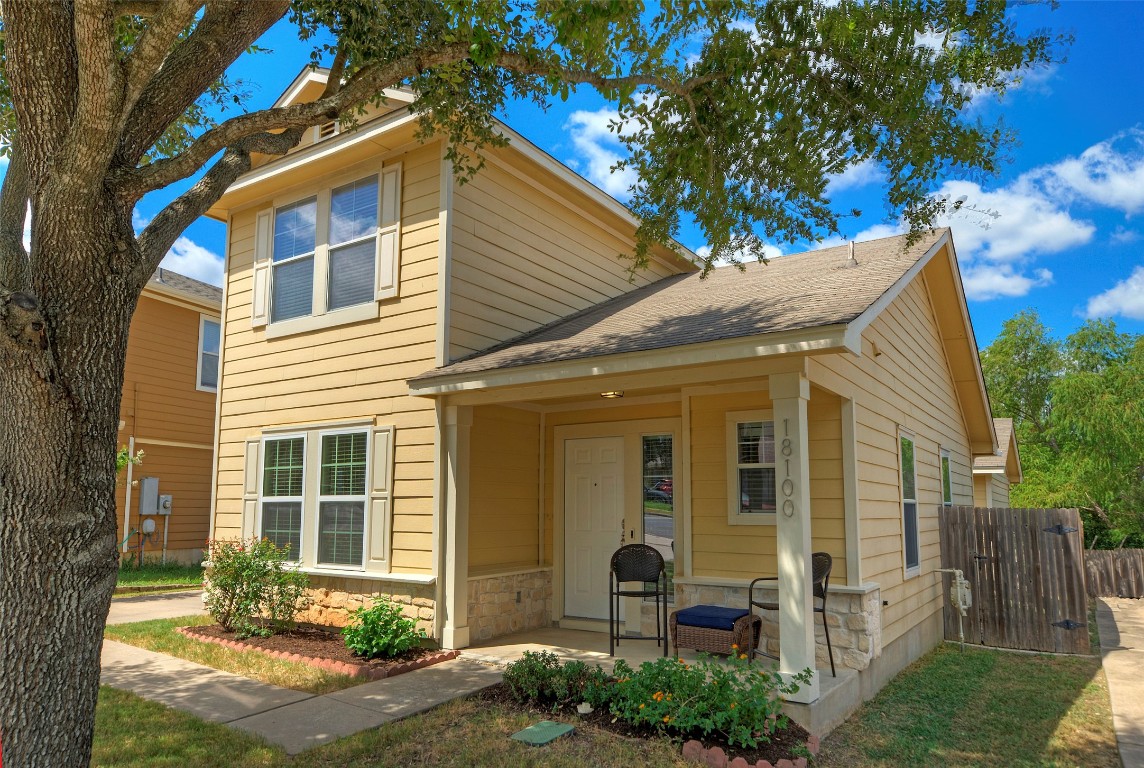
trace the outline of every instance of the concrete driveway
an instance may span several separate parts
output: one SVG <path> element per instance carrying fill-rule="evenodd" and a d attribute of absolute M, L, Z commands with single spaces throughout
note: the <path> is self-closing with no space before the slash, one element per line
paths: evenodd
<path fill-rule="evenodd" d="M 1100 635 L 1102 661 L 1109 688 L 1114 726 L 1124 768 L 1144 768 L 1144 599 L 1099 598 L 1097 608 L 1097 622 Z"/>

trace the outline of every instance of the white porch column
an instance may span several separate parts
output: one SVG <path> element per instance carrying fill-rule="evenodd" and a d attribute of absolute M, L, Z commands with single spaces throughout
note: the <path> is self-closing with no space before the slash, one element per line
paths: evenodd
<path fill-rule="evenodd" d="M 780 647 L 779 671 L 785 679 L 807 668 L 815 670 L 815 641 L 812 604 L 811 525 L 807 421 L 808 379 L 797 373 L 770 374 L 769 384 L 773 405 L 776 451 L 777 556 Z M 801 684 L 798 692 L 788 698 L 809 704 L 819 698 L 819 678 L 816 670 L 809 684 Z"/>
<path fill-rule="evenodd" d="M 469 482 L 470 433 L 472 421 L 472 408 L 467 406 L 447 406 L 445 410 L 444 439 L 445 506 L 444 513 L 444 605 L 438 605 L 437 610 L 445 612 L 442 633 L 442 646 L 451 650 L 469 646 L 468 612 Z"/>

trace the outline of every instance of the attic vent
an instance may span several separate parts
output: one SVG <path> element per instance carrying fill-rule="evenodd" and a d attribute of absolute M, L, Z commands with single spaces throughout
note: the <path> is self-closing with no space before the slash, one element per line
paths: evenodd
<path fill-rule="evenodd" d="M 336 121 L 332 121 L 319 125 L 316 129 L 317 133 L 315 141 L 328 138 L 335 135 L 338 131 L 338 126 Z"/>

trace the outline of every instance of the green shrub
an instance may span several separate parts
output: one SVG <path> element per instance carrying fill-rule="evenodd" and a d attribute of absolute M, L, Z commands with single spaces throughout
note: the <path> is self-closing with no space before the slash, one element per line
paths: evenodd
<path fill-rule="evenodd" d="M 602 705 L 606 700 L 609 680 L 607 675 L 598 666 L 591 668 L 581 661 L 568 661 L 562 667 L 556 654 L 544 651 L 538 652 L 525 651 L 522 658 L 507 665 L 503 678 L 511 693 L 519 701 L 559 707 L 587 701 L 594 706 Z"/>
<path fill-rule="evenodd" d="M 295 616 L 309 604 L 305 594 L 309 577 L 290 566 L 286 560 L 288 549 L 280 549 L 268 540 L 256 540 L 208 541 L 207 576 L 205 586 L 205 605 L 212 616 L 224 629 L 234 632 L 240 638 L 255 635 L 266 636 L 292 627 Z"/>
<path fill-rule="evenodd" d="M 783 682 L 777 673 L 747 663 L 744 655 L 723 661 L 705 657 L 691 665 L 677 659 L 661 659 L 643 664 L 635 671 L 621 659 L 615 665 L 616 682 L 610 690 L 609 705 L 611 713 L 632 724 L 650 726 L 662 732 L 676 732 L 682 734 L 720 734 L 729 744 L 751 747 L 770 741 L 771 734 L 788 726 L 787 717 L 781 713 L 781 695 L 796 692 L 799 683 L 809 681 L 810 669 L 801 673 L 789 684 Z"/>
<path fill-rule="evenodd" d="M 366 658 L 393 658 L 418 645 L 425 636 L 425 631 L 416 629 L 416 622 L 404 616 L 399 605 L 387 598 L 376 598 L 371 608 L 362 607 L 354 611 L 352 623 L 343 630 L 346 646 L 356 654 Z"/>

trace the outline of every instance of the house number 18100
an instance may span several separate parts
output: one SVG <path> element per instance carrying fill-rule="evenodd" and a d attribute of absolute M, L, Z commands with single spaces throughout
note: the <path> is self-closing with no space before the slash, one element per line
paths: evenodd
<path fill-rule="evenodd" d="M 789 419 L 783 419 L 784 435 L 781 445 L 781 453 L 784 458 L 784 476 L 781 486 L 783 496 L 782 509 L 785 516 L 790 517 L 795 514 L 795 504 L 792 498 L 794 491 L 794 484 L 790 474 L 790 457 L 793 452 L 793 447 L 789 432 Z"/>

